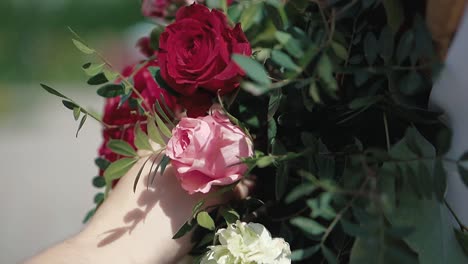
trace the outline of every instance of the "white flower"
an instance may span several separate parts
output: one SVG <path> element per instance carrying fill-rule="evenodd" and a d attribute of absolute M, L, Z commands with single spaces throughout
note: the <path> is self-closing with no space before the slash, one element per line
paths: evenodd
<path fill-rule="evenodd" d="M 263 225 L 256 223 L 246 223 L 238 221 L 234 224 L 230 224 L 226 229 L 220 229 L 216 234 L 221 245 L 213 246 L 209 246 L 210 250 L 202 259 L 201 264 L 291 264 L 291 257 L 290 245 L 281 238 L 272 238 L 270 233 Z"/>

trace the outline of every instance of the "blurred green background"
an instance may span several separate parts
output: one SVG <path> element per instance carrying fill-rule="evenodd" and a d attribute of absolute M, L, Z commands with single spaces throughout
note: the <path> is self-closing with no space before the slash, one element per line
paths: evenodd
<path fill-rule="evenodd" d="M 150 24 L 146 23 L 140 12 L 140 0 L 0 0 L 0 176 L 3 188 L 0 192 L 0 263 L 17 263 L 47 247 L 72 235 L 82 228 L 82 220 L 87 211 L 93 207 L 93 198 L 98 190 L 92 187 L 91 180 L 98 172 L 93 162 L 101 141 L 101 126 L 93 120 L 88 120 L 81 131 L 79 137 L 74 138 L 78 123 L 74 121 L 71 111 L 64 108 L 59 98 L 46 93 L 38 84 L 46 83 L 80 103 L 88 109 L 100 113 L 104 100 L 96 95 L 96 88 L 85 84 L 88 78 L 81 69 L 81 65 L 93 59 L 77 51 L 71 40 L 72 34 L 67 30 L 68 25 L 82 36 L 90 46 L 97 49 L 119 69 L 138 60 L 135 44 L 139 37 L 149 32 Z"/>
<path fill-rule="evenodd" d="M 105 42 L 112 50 L 112 40 L 117 38 L 124 30 L 142 19 L 140 12 L 140 2 L 136 0 L 43 0 L 39 1 L 21 0 L 0 0 L 1 15 L 0 20 L 0 83 L 7 84 L 33 82 L 37 80 L 72 81 L 84 79 L 79 67 L 83 61 L 83 55 L 76 51 L 70 40 L 72 36 L 68 30 L 67 25 L 72 28 L 93 45 L 98 45 L 102 48 Z"/>

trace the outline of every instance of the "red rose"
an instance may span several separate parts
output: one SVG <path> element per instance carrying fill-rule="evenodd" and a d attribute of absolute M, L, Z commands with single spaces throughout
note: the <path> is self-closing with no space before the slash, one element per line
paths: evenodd
<path fill-rule="evenodd" d="M 199 89 L 203 89 L 215 95 L 219 89 L 223 95 L 239 87 L 239 78 L 245 74 L 231 59 L 231 54 L 251 55 L 251 47 L 239 24 L 232 29 L 228 24 L 225 14 L 216 10 L 211 10 L 202 5 L 195 4 L 181 8 L 177 13 L 175 22 L 167 27 L 160 37 L 160 48 L 158 57 L 161 70 L 161 76 L 172 88 L 181 94 L 186 96 L 194 94 Z"/>
<path fill-rule="evenodd" d="M 166 105 L 173 110 L 177 107 L 176 102 L 176 98 L 170 94 L 165 90 L 158 85 L 151 73 L 148 69 L 148 67 L 157 67 L 158 65 L 157 61 L 152 61 L 144 67 L 140 69 L 135 73 L 133 77 L 134 83 L 134 87 L 138 90 L 149 105 L 152 106 L 156 101 L 161 99 L 161 95 L 165 100 Z M 140 66 L 129 66 L 124 69 L 122 75 L 128 77 Z M 131 95 L 135 98 L 139 97 L 134 93 Z M 146 108 L 146 104 L 142 105 Z M 151 110 L 150 108 L 146 110 Z"/>
<path fill-rule="evenodd" d="M 137 48 L 139 49 L 140 53 L 147 57 L 150 57 L 154 55 L 155 51 L 151 46 L 151 41 L 149 37 L 143 37 L 139 39 L 136 45 Z"/>
<path fill-rule="evenodd" d="M 134 146 L 134 125 L 139 121 L 146 121 L 146 116 L 139 114 L 138 109 L 131 107 L 128 101 L 119 106 L 121 98 L 119 97 L 106 99 L 103 118 L 103 122 L 111 126 L 110 128 L 104 128 L 103 133 L 103 142 L 99 150 L 99 155 L 104 158 L 112 162 L 118 159 L 119 157 L 107 148 L 107 144 L 110 139 L 119 139 L 127 142 Z M 147 103 L 152 107 L 157 100 L 160 101 L 162 95 L 168 107 L 169 107 L 173 110 L 177 109 L 176 98 L 167 93 L 164 89 L 160 88 L 147 68 L 151 66 L 157 66 L 157 62 L 152 62 L 147 65 L 136 72 L 133 78 L 135 87 L 141 94 Z M 131 66 L 124 69 L 123 74 L 126 78 L 130 76 L 137 66 Z M 132 97 L 137 98 L 136 94 L 132 94 Z M 145 130 L 146 126 L 142 125 L 142 129 Z M 147 108 L 145 103 L 142 105 Z"/>
<path fill-rule="evenodd" d="M 111 126 L 110 128 L 104 128 L 103 133 L 103 142 L 99 150 L 99 155 L 104 158 L 112 162 L 118 159 L 118 155 L 114 153 L 106 147 L 110 139 L 118 139 L 123 140 L 133 145 L 134 139 L 134 125 L 139 121 L 143 121 L 145 117 L 138 115 L 135 110 L 131 109 L 129 104 L 127 101 L 119 107 L 120 97 L 114 97 L 106 100 L 105 108 L 104 109 L 103 122 Z"/>
<path fill-rule="evenodd" d="M 207 115 L 208 110 L 209 110 L 213 103 L 212 100 L 213 96 L 207 92 L 200 90 L 190 96 L 184 96 L 180 97 L 178 102 L 181 106 L 187 110 L 186 113 L 188 117 L 194 118 Z"/>

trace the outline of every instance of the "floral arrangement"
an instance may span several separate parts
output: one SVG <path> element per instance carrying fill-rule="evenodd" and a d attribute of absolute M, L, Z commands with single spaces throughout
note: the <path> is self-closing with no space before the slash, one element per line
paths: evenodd
<path fill-rule="evenodd" d="M 119 72 L 99 53 L 72 31 L 76 47 L 97 62 L 83 64 L 83 69 L 90 77 L 88 85 L 100 85 L 96 93 L 106 99 L 103 118 L 98 116 L 49 86 L 42 85 L 48 92 L 60 97 L 79 123 L 79 132 L 88 116 L 102 123 L 104 140 L 96 160 L 101 174 L 93 179 L 94 186 L 106 189 L 95 196 L 96 208 L 101 204 L 119 178 L 141 159 L 146 159 L 134 183 L 136 189 L 144 166 L 151 166 L 149 180 L 164 172 L 168 165 L 173 166 L 182 188 L 189 193 L 210 193 L 195 205 L 191 217 L 173 237 L 179 238 L 194 230 L 192 254 L 196 263 L 388 263 L 466 263 L 468 247 L 467 227 L 457 220 L 458 226 L 452 228 L 449 217 L 456 214 L 445 200 L 447 167 L 454 164 L 468 185 L 467 153 L 455 161 L 445 158 L 450 142 L 450 131 L 441 120 L 441 114 L 427 109 L 428 95 L 440 64 L 424 21 L 424 4 L 396 0 L 376 1 L 267 0 L 249 1 L 208 0 L 199 2 L 178 0 L 143 0 L 142 11 L 156 25 L 150 35 L 138 41 L 138 47 L 148 58 Z M 238 193 L 237 197 L 214 207 L 205 205 L 207 199 L 231 192 Z M 95 213 L 92 209 L 85 221 Z"/>

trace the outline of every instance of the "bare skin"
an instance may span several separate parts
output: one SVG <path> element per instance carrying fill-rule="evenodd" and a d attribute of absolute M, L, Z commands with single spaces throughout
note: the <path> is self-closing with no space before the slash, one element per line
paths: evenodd
<path fill-rule="evenodd" d="M 69 263 L 74 264 L 103 263 L 112 263 L 116 264 L 123 263 L 178 263 L 189 251 L 191 247 L 189 235 L 173 241 L 172 237 L 178 229 L 190 216 L 193 205 L 204 196 L 198 195 L 190 195 L 181 188 L 174 174 L 174 170 L 169 165 L 163 176 L 158 173 L 152 184 L 147 182 L 150 165 L 146 165 L 135 193 L 133 193 L 133 182 L 144 160 L 140 160 L 120 181 L 108 198 L 101 206 L 89 223 L 80 233 L 69 239 L 44 251 L 26 262 L 28 264 L 52 264 Z"/>

